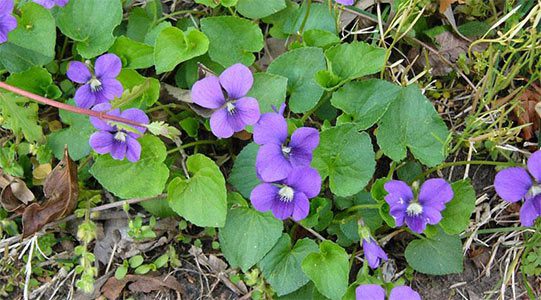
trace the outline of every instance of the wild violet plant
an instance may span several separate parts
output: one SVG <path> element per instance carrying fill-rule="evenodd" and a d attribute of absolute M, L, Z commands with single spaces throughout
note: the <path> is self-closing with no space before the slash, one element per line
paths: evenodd
<path fill-rule="evenodd" d="M 451 181 L 447 168 L 480 161 L 451 161 L 446 156 L 452 144 L 461 145 L 433 105 L 432 79 L 404 67 L 404 87 L 396 83 L 394 50 L 380 43 L 391 41 L 392 36 L 343 34 L 361 23 L 346 24 L 344 32 L 338 32 L 339 16 L 352 11 L 353 0 L 287 2 L 270 0 L 236 1 L 197 1 L 179 12 L 165 10 L 161 1 L 79 0 L 46 0 L 24 1 L 0 0 L 0 127 L 9 135 L 1 140 L 0 163 L 3 172 L 42 191 L 32 175 L 56 162 L 66 150 L 79 169 L 79 192 L 77 216 L 86 218 L 79 226 L 73 258 L 78 288 L 89 293 L 94 287 L 94 278 L 105 275 L 100 265 L 117 268 L 118 278 L 144 267 L 164 273 L 169 263 L 177 260 L 169 249 L 151 263 L 132 264 L 111 255 L 105 259 L 92 253 L 98 220 L 91 219 L 91 208 L 103 204 L 106 208 L 122 206 L 141 228 L 145 217 L 158 222 L 171 216 L 180 229 L 167 247 L 178 250 L 181 242 L 223 258 L 235 269 L 254 298 L 273 299 L 288 295 L 289 299 L 393 299 L 417 300 L 427 291 L 410 289 L 417 272 L 430 275 L 454 274 L 463 271 L 463 237 L 484 232 L 471 230 L 470 217 L 476 206 L 475 190 L 469 180 Z M 499 171 L 494 182 L 496 193 L 509 203 L 524 200 L 520 213 L 521 225 L 534 227 L 541 214 L 541 153 L 533 153 L 526 168 L 513 167 Z M 20 230 L 16 212 L 0 211 L 1 231 L 13 236 Z M 383 13 L 376 16 L 387 24 L 398 24 L 389 10 L 401 14 L 403 7 L 380 3 Z M 282 53 L 272 53 L 269 45 L 274 38 L 285 46 Z M 72 233 L 60 228 L 48 234 L 66 239 Z M 150 225 L 144 237 L 157 236 Z M 104 16 L 81 20 L 73 16 Z M 506 162 L 489 162 L 493 165 L 512 165 Z M 427 25 L 426 12 L 418 14 Z M 125 200 L 142 205 L 128 207 Z M 410 32 L 417 40 L 427 38 Z M 24 278 L 28 283 L 37 273 Z M 136 257 L 145 260 L 148 252 Z"/>

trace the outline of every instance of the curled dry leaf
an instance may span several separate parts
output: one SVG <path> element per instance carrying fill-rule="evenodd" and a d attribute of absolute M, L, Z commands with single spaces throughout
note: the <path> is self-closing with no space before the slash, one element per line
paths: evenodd
<path fill-rule="evenodd" d="M 517 117 L 517 122 L 521 125 L 527 124 L 531 123 L 533 125 L 526 127 L 522 128 L 522 135 L 524 139 L 528 141 L 534 138 L 537 131 L 539 131 L 540 127 L 541 108 L 539 103 L 541 103 L 541 88 L 535 85 L 532 85 L 532 88 L 527 89 L 522 92 L 519 96 L 520 105 L 515 108 L 515 113 Z"/>
<path fill-rule="evenodd" d="M 163 291 L 169 289 L 176 291 L 182 295 L 185 294 L 182 286 L 174 277 L 170 276 L 166 278 L 165 277 L 145 275 L 132 275 L 130 274 L 125 276 L 122 280 L 119 280 L 114 277 L 109 278 L 105 284 L 103 285 L 101 290 L 103 295 L 110 300 L 114 300 L 119 298 L 123 290 L 128 283 L 132 282 L 128 287 L 131 292 L 138 292 L 147 293 L 160 290 Z"/>
<path fill-rule="evenodd" d="M 7 174 L 4 174 L 0 169 L 0 187 L 2 191 L 0 195 L 0 203 L 5 210 L 9 212 L 14 212 L 21 215 L 25 208 L 30 202 L 34 201 L 35 197 L 33 193 L 29 190 L 24 181 L 18 178 L 13 177 Z"/>
<path fill-rule="evenodd" d="M 172 98 L 174 102 L 179 102 L 184 103 L 187 105 L 195 112 L 200 116 L 207 118 L 211 116 L 212 110 L 202 107 L 194 103 L 191 96 L 191 91 L 183 89 L 167 84 L 162 84 L 161 97 L 166 99 L 168 98 Z"/>
<path fill-rule="evenodd" d="M 22 220 L 23 226 L 23 237 L 26 237 L 40 230 L 45 225 L 53 221 L 58 220 L 72 213 L 77 204 L 78 195 L 77 166 L 70 158 L 66 147 L 64 153 L 64 157 L 47 177 L 44 183 L 44 194 L 46 199 L 42 204 L 34 203 L 28 206 L 24 211 Z"/>

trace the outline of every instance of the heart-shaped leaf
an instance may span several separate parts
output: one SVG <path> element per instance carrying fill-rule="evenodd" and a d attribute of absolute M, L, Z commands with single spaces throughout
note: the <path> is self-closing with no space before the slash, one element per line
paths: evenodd
<path fill-rule="evenodd" d="M 159 34 L 156 40 L 156 45 L 154 51 L 154 57 L 157 73 L 161 73 L 173 70 L 177 65 L 194 57 L 202 55 L 209 49 L 209 40 L 205 34 L 192 28 L 185 32 L 175 27 L 169 27 L 162 30 Z"/>

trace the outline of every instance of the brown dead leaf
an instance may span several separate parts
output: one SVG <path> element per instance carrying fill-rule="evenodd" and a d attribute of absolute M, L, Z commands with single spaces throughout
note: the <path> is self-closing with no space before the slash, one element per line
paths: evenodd
<path fill-rule="evenodd" d="M 46 224 L 64 217 L 72 213 L 77 204 L 78 194 L 77 169 L 77 165 L 70 159 L 67 148 L 64 149 L 64 157 L 47 177 L 44 183 L 44 193 L 46 200 L 43 204 L 35 203 L 28 206 L 24 211 L 22 220 L 23 226 L 23 237 L 26 237 L 38 231 Z"/>
<path fill-rule="evenodd" d="M 2 191 L 0 195 L 0 203 L 5 210 L 9 212 L 15 212 L 21 215 L 25 208 L 29 203 L 35 199 L 34 194 L 29 190 L 24 181 L 18 178 L 13 177 L 7 174 L 4 174 L 0 169 L 0 187 Z"/>
<path fill-rule="evenodd" d="M 433 53 L 432 51 L 424 50 L 422 51 L 427 51 L 426 55 L 416 48 L 412 48 L 408 54 L 408 58 L 412 61 L 415 57 L 420 56 L 415 62 L 415 66 L 420 69 L 424 69 L 430 66 L 430 71 L 433 76 L 444 76 L 453 71 L 453 67 L 444 61 L 446 60 L 452 64 L 455 64 L 459 59 L 462 54 L 467 54 L 469 48 L 470 42 L 457 36 L 451 32 L 446 31 L 437 35 L 434 39 L 437 45 L 434 47 L 439 53 Z M 478 44 L 472 47 L 472 52 L 478 52 L 482 51 L 486 48 L 486 44 Z"/>
<path fill-rule="evenodd" d="M 114 300 L 119 298 L 123 290 L 128 283 L 132 282 L 128 288 L 133 292 L 137 292 L 148 293 L 154 291 L 164 291 L 168 289 L 174 290 L 182 295 L 185 294 L 183 286 L 172 276 L 167 277 L 144 275 L 132 275 L 130 274 L 125 276 L 122 280 L 119 280 L 114 277 L 109 278 L 103 286 L 101 290 L 103 296 L 110 300 Z"/>
<path fill-rule="evenodd" d="M 526 127 L 522 128 L 522 135 L 524 139 L 528 141 L 533 139 L 535 137 L 535 133 L 540 130 L 540 116 L 536 108 L 541 101 L 541 89 L 535 85 L 533 85 L 532 88 L 524 90 L 519 96 L 520 105 L 515 108 L 515 112 L 519 125 L 522 125 L 531 123 L 533 125 Z"/>
<path fill-rule="evenodd" d="M 457 1 L 458 0 L 440 0 L 439 3 L 439 12 L 443 14 L 448 8 L 453 3 Z"/>

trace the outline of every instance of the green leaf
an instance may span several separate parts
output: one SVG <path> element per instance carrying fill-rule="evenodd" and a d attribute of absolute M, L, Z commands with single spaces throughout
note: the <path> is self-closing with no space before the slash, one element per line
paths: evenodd
<path fill-rule="evenodd" d="M 225 7 L 231 7 L 237 4 L 237 0 L 195 0 L 196 3 L 202 4 L 212 8 L 216 8 L 219 5 L 221 5 Z"/>
<path fill-rule="evenodd" d="M 433 275 L 444 275 L 463 272 L 463 266 L 462 245 L 460 237 L 448 235 L 441 231 L 437 235 L 430 239 L 426 238 L 412 241 L 407 247 L 405 251 L 405 256 L 408 263 L 412 268 L 421 273 Z"/>
<path fill-rule="evenodd" d="M 131 268 L 136 268 L 143 264 L 144 260 L 144 259 L 141 255 L 137 255 L 132 257 L 128 259 L 128 261 Z"/>
<path fill-rule="evenodd" d="M 99 55 L 105 52 L 113 45 L 115 38 L 113 34 L 114 29 L 121 23 L 123 14 L 122 5 L 120 0 L 70 0 L 68 4 L 63 8 L 58 10 L 58 15 L 56 16 L 57 24 L 62 33 L 77 42 L 77 51 L 83 57 L 88 59 Z"/>
<path fill-rule="evenodd" d="M 229 181 L 235 188 L 238 191 L 246 198 L 250 198 L 251 191 L 260 183 L 256 173 L 255 164 L 257 154 L 259 147 L 256 143 L 250 143 L 241 151 L 235 160 L 229 179 Z"/>
<path fill-rule="evenodd" d="M 364 130 L 371 127 L 384 115 L 392 101 L 395 100 L 400 91 L 400 87 L 384 80 L 374 79 L 370 79 L 365 81 L 353 82 L 348 83 L 335 92 L 333 94 L 331 101 L 332 105 L 337 108 L 350 115 L 352 118 L 351 122 L 355 124 L 359 130 Z"/>
<path fill-rule="evenodd" d="M 286 0 L 238 0 L 237 7 L 238 12 L 242 15 L 248 18 L 255 19 L 259 19 L 271 15 L 280 11 L 286 7 Z"/>
<path fill-rule="evenodd" d="M 162 14 L 161 0 L 151 0 L 146 2 L 145 8 L 140 7 L 136 7 L 131 10 L 129 14 L 128 19 L 127 30 L 126 35 L 133 40 L 140 42 L 144 42 L 147 35 L 151 30 L 157 26 L 159 26 L 164 23 L 156 24 L 157 20 Z M 154 46 L 154 43 L 151 43 L 150 46 Z"/>
<path fill-rule="evenodd" d="M 206 35 L 199 31 L 192 28 L 185 32 L 176 27 L 170 27 L 162 30 L 159 34 L 156 40 L 156 45 L 154 49 L 154 57 L 157 74 L 161 73 L 171 71 L 179 64 L 192 58 L 205 54 L 209 48 L 209 41 Z"/>
<path fill-rule="evenodd" d="M 112 47 L 109 50 L 110 53 L 113 53 L 120 57 L 123 62 L 124 67 L 130 69 L 141 69 L 148 68 L 154 65 L 154 49 L 153 47 L 138 41 L 133 40 L 125 36 L 119 36 L 116 40 Z"/>
<path fill-rule="evenodd" d="M 133 163 L 126 159 L 122 160 L 115 160 L 108 154 L 99 156 L 89 171 L 105 189 L 122 199 L 150 197 L 158 195 L 164 190 L 165 184 L 169 176 L 169 168 L 163 163 L 166 157 L 166 147 L 160 139 L 154 136 L 147 135 L 138 139 L 142 149 L 140 161 Z"/>
<path fill-rule="evenodd" d="M 327 3 L 312 3 L 310 6 L 310 11 L 304 27 L 304 31 L 315 29 L 323 30 L 331 32 L 337 32 L 336 23 L 333 11 L 329 9 Z M 285 32 L 289 34 L 295 34 L 299 32 L 307 12 L 308 5 L 304 2 L 302 6 L 294 12 L 293 16 L 289 16 L 283 20 L 285 21 L 283 27 Z"/>
<path fill-rule="evenodd" d="M 302 113 L 307 111 L 314 107 L 323 94 L 323 90 L 315 81 L 314 77 L 317 72 L 325 68 L 325 61 L 322 49 L 311 47 L 305 47 L 289 51 L 281 55 L 270 64 L 267 71 L 270 73 L 280 75 L 288 78 L 288 91 L 290 95 L 289 102 L 289 108 L 296 113 Z"/>
<path fill-rule="evenodd" d="M 445 156 L 445 152 L 446 140 L 449 134 L 447 127 L 430 102 L 421 92 L 415 84 L 402 89 L 398 96 L 391 104 L 385 114 L 378 123 L 379 127 L 377 133 L 377 141 L 385 155 L 397 162 L 405 158 L 407 153 L 407 148 L 422 163 L 428 166 L 436 166 L 444 160 Z"/>
<path fill-rule="evenodd" d="M 122 265 L 118 267 L 115 272 L 115 278 L 118 280 L 122 280 L 127 275 L 128 269 L 126 266 Z"/>
<path fill-rule="evenodd" d="M 324 30 L 316 29 L 312 29 L 303 32 L 303 41 L 307 46 L 325 48 L 340 43 L 340 39 L 335 33 Z"/>
<path fill-rule="evenodd" d="M 145 77 L 139 74 L 137 71 L 129 69 L 123 69 L 117 78 L 122 84 L 124 88 L 124 92 L 122 96 L 112 101 L 113 107 L 118 107 L 123 109 L 132 108 L 136 108 L 145 109 L 153 105 L 159 99 L 160 93 L 160 83 L 157 79 L 150 77 Z"/>
<path fill-rule="evenodd" d="M 373 176 L 375 169 L 374 153 L 369 135 L 365 133 L 359 133 L 353 125 L 344 125 L 331 128 L 322 132 L 320 138 L 320 143 L 314 152 L 314 156 L 312 165 L 318 170 L 323 179 L 329 176 L 329 183 L 331 191 L 338 196 L 348 196 L 353 195 L 362 190 Z"/>
<path fill-rule="evenodd" d="M 447 204 L 445 209 L 442 213 L 443 218 L 439 224 L 446 233 L 451 235 L 460 233 L 467 229 L 469 225 L 471 215 L 475 208 L 476 198 L 476 194 L 474 188 L 468 181 L 462 180 L 463 181 L 458 181 L 452 184 L 454 194 L 454 198 Z"/>
<path fill-rule="evenodd" d="M 318 291 L 325 296 L 334 300 L 340 300 L 346 291 L 348 286 L 349 266 L 348 255 L 344 249 L 331 241 L 326 240 L 321 243 L 319 247 L 320 252 L 308 254 L 302 263 L 302 269 L 305 273 L 314 283 Z"/>
<path fill-rule="evenodd" d="M 309 283 L 303 286 L 303 287 L 292 293 L 276 298 L 278 300 L 297 300 L 301 299 L 320 300 L 328 300 L 328 298 L 320 294 L 315 286 L 312 282 L 309 282 Z"/>
<path fill-rule="evenodd" d="M 260 27 L 246 19 L 230 16 L 223 16 L 219 17 L 209 17 L 201 20 L 201 29 L 207 36 L 210 42 L 209 53 L 211 59 L 219 63 L 225 67 L 228 67 L 239 62 L 248 66 L 253 64 L 255 57 L 252 53 L 262 51 L 264 44 L 263 36 Z"/>
<path fill-rule="evenodd" d="M 59 113 L 62 122 L 70 126 L 69 127 L 52 133 L 47 137 L 47 144 L 51 149 L 55 157 L 60 160 L 63 157 L 65 144 L 66 146 L 67 144 L 70 157 L 75 161 L 76 161 L 90 154 L 91 148 L 88 142 L 90 137 L 96 130 L 91 124 L 88 116 L 77 114 L 64 110 L 60 110 Z"/>
<path fill-rule="evenodd" d="M 196 154 L 188 158 L 186 164 L 191 176 L 188 180 L 177 177 L 170 182 L 168 188 L 168 201 L 170 206 L 176 213 L 198 226 L 205 227 L 223 227 L 226 221 L 227 209 L 227 193 L 225 185 L 225 180 L 218 166 L 209 158 L 201 154 Z"/>
<path fill-rule="evenodd" d="M 21 16 L 17 18 L 17 28 L 9 33 L 8 42 L 0 44 L 0 62 L 9 72 L 14 73 L 25 71 L 34 66 L 41 66 L 47 64 L 52 61 L 55 55 L 56 33 L 55 21 L 49 11 L 40 5 L 33 3 L 27 3 L 21 7 Z"/>
<path fill-rule="evenodd" d="M 173 217 L 177 215 L 178 214 L 174 211 L 173 211 L 168 202 L 167 199 L 153 199 L 155 200 L 144 201 L 139 203 L 143 208 L 154 216 L 162 218 Z"/>
<path fill-rule="evenodd" d="M 269 112 L 273 112 L 272 106 L 279 108 L 281 104 L 285 102 L 288 79 L 282 76 L 266 73 L 254 73 L 254 83 L 247 96 L 253 97 L 257 99 L 259 104 L 261 113 Z"/>
<path fill-rule="evenodd" d="M 2 128 L 10 129 L 17 135 L 21 134 L 24 135 L 25 139 L 30 142 L 37 142 L 41 140 L 43 136 L 42 129 L 38 122 L 38 104 L 29 101 L 25 98 L 2 92 L 0 92 L 0 107 L 1 115 L 4 119 L 2 123 L 0 124 Z"/>
<path fill-rule="evenodd" d="M 57 98 L 60 96 L 61 92 L 57 86 L 53 82 L 52 76 L 45 68 L 41 67 L 32 67 L 26 71 L 19 73 L 13 73 L 7 78 L 6 83 L 20 88 L 35 94 L 41 95 L 45 97 L 52 98 Z M 50 93 L 53 92 L 54 94 Z"/>
<path fill-rule="evenodd" d="M 325 56 L 328 63 L 328 68 L 331 73 L 337 76 L 341 79 L 341 83 L 364 76 L 379 72 L 385 67 L 385 49 L 373 46 L 370 45 L 364 42 L 353 42 L 349 44 L 340 44 L 325 51 Z"/>
<path fill-rule="evenodd" d="M 225 257 L 232 267 L 240 267 L 244 273 L 261 260 L 273 247 L 281 236 L 283 225 L 281 221 L 273 217 L 270 212 L 262 213 L 246 207 L 241 207 L 229 210 L 227 219 L 224 227 L 219 230 L 219 237 L 221 249 Z"/>
<path fill-rule="evenodd" d="M 274 247 L 259 263 L 260 268 L 267 281 L 276 292 L 278 296 L 284 295 L 292 292 L 300 288 L 310 281 L 302 271 L 301 264 L 304 258 L 310 253 L 317 252 L 318 248 L 317 244 L 312 240 L 306 238 L 297 241 L 293 248 L 291 244 L 291 239 L 288 234 L 283 234 Z"/>
<path fill-rule="evenodd" d="M 332 201 L 328 199 L 320 197 L 316 197 L 310 201 L 310 215 L 299 223 L 305 227 L 313 228 L 317 231 L 321 231 L 328 227 L 332 221 L 333 217 L 332 206 Z"/>

